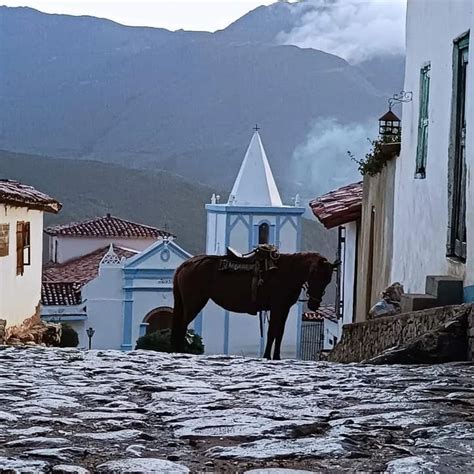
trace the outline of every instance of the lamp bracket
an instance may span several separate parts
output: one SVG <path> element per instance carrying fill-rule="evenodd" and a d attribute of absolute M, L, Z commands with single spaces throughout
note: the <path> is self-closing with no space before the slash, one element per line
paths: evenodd
<path fill-rule="evenodd" d="M 394 104 L 403 103 L 411 102 L 413 99 L 413 92 L 411 91 L 406 91 L 402 90 L 399 94 L 395 94 L 390 98 L 388 100 L 389 106 L 389 110 L 391 110 Z"/>

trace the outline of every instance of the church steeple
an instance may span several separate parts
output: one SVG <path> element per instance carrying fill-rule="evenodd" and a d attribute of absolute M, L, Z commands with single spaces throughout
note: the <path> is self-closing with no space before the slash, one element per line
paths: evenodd
<path fill-rule="evenodd" d="M 228 203 L 240 206 L 272 206 L 276 207 L 283 206 L 272 172 L 257 129 L 253 135 L 230 195 Z"/>

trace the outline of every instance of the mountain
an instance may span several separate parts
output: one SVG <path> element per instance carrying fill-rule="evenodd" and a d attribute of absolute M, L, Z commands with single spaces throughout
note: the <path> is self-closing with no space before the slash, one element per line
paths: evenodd
<path fill-rule="evenodd" d="M 0 7 L 0 107 L 1 113 L 0 148 L 61 158 L 95 160 L 137 168 L 162 169 L 220 189 L 229 189 L 245 151 L 254 124 L 258 123 L 275 174 L 286 197 L 295 191 L 288 174 L 292 154 L 298 145 L 305 142 L 314 122 L 322 118 L 333 118 L 342 124 L 373 122 L 385 111 L 387 85 L 402 79 L 403 72 L 399 66 L 386 72 L 377 62 L 353 66 L 341 58 L 321 51 L 277 44 L 277 33 L 291 29 L 292 15 L 290 5 L 283 2 L 254 10 L 224 30 L 213 33 L 177 31 L 173 32 L 157 28 L 129 27 L 98 18 L 45 14 L 29 8 Z"/>
<path fill-rule="evenodd" d="M 102 215 L 109 212 L 114 215 L 141 223 L 167 229 L 177 236 L 177 242 L 191 253 L 200 253 L 204 251 L 206 222 L 205 203 L 209 202 L 212 190 L 205 186 L 190 182 L 168 172 L 136 170 L 114 165 L 92 161 L 56 159 L 40 156 L 14 153 L 0 150 L 0 178 L 6 177 L 30 184 L 58 199 L 64 206 L 58 215 L 45 214 L 45 225 L 65 223 Z M 333 258 L 335 251 L 335 234 L 327 231 L 318 223 L 303 219 L 303 250 L 316 250 L 329 258 Z"/>

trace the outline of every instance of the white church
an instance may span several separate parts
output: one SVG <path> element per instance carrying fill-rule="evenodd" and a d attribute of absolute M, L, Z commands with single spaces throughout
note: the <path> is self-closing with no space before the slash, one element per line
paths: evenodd
<path fill-rule="evenodd" d="M 50 262 L 43 269 L 42 316 L 45 320 L 68 323 L 78 331 L 81 346 L 88 347 L 87 329 L 92 328 L 94 333 L 90 345 L 95 349 L 133 350 L 138 338 L 146 333 L 171 326 L 173 302 L 172 280 L 175 269 L 191 256 L 176 243 L 173 236 L 158 229 L 108 215 L 79 223 L 47 229 L 50 240 Z M 206 253 L 214 255 L 225 254 L 227 246 L 243 253 L 251 251 L 256 245 L 266 243 L 276 245 L 282 253 L 299 252 L 301 239 L 301 217 L 305 210 L 295 198 L 294 206 L 283 205 L 258 130 L 252 138 L 227 203 L 221 203 L 214 195 L 207 207 L 207 230 Z M 230 313 L 210 302 L 189 327 L 202 335 L 206 354 L 228 354 L 260 357 L 263 353 L 265 338 L 261 338 L 258 316 Z M 290 310 L 282 346 L 282 357 L 299 357 L 302 309 L 298 303 Z"/>

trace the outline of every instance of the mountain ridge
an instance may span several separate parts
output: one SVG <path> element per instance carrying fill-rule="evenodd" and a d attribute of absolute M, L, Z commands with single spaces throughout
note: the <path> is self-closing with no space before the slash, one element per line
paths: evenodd
<path fill-rule="evenodd" d="M 84 16 L 50 15 L 26 8 L 18 10 L 0 6 L 0 61 L 6 72 L 0 78 L 0 106 L 5 117 L 0 136 L 0 148 L 63 158 L 98 160 L 137 168 L 164 169 L 211 186 L 228 189 L 237 172 L 254 124 L 259 123 L 274 173 L 285 195 L 295 194 L 293 183 L 286 181 L 293 151 L 308 138 L 313 121 L 331 117 L 343 123 L 359 123 L 376 119 L 385 106 L 385 94 L 374 85 L 374 76 L 384 87 L 386 82 L 379 71 L 368 81 L 369 72 L 329 53 L 259 40 L 266 35 L 269 39 L 287 20 L 282 3 L 256 9 L 222 30 L 213 33 L 177 31 L 156 28 L 124 26 L 113 21 Z M 252 28 L 260 34 L 260 39 L 247 36 L 251 22 L 260 22 L 262 28 Z M 258 20 L 257 13 L 268 20 Z"/>

